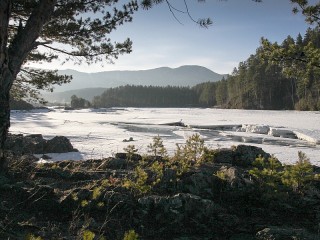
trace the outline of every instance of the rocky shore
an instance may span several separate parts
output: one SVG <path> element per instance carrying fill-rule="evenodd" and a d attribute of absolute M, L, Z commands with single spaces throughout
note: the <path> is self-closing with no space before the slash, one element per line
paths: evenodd
<path fill-rule="evenodd" d="M 159 239 L 261 239 L 319 239 L 320 207 L 320 184 L 318 176 L 319 168 L 310 165 L 312 172 L 307 170 L 301 175 L 303 184 L 296 187 L 278 179 L 279 174 L 285 179 L 288 166 L 283 166 L 260 148 L 240 145 L 230 149 L 205 150 L 202 156 L 187 162 L 154 154 L 143 156 L 129 150 L 112 157 L 98 160 L 76 161 L 62 161 L 50 163 L 38 164 L 38 159 L 29 154 L 12 155 L 8 162 L 8 172 L 0 174 L 0 239 Z M 257 165 L 258 158 L 263 167 Z M 189 155 L 183 155 L 185 160 Z"/>

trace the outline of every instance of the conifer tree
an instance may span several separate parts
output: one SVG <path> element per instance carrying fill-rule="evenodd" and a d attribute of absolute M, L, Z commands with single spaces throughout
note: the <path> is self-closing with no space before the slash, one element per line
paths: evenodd
<path fill-rule="evenodd" d="M 25 67 L 27 62 L 49 62 L 57 58 L 62 54 L 66 56 L 65 60 L 77 63 L 112 62 L 121 55 L 132 51 L 132 42 L 129 38 L 121 42 L 114 42 L 109 38 L 109 34 L 122 24 L 132 21 L 133 13 L 141 6 L 146 9 L 163 2 L 172 7 L 171 1 L 147 0 L 130 0 L 122 1 L 122 5 L 116 0 L 0 0 L 0 7 L 0 171 L 4 158 L 4 145 L 10 124 L 10 110 L 9 106 L 10 92 L 13 88 L 20 90 L 17 95 L 24 96 L 26 92 L 30 91 L 30 84 L 38 89 L 51 88 L 53 84 L 62 84 L 70 81 L 71 77 L 58 75 L 56 71 L 29 69 Z M 212 23 L 210 19 L 203 19 L 196 22 L 205 28 Z M 192 19 L 186 3 L 186 14 Z M 32 95 L 34 92 L 28 93 Z"/>

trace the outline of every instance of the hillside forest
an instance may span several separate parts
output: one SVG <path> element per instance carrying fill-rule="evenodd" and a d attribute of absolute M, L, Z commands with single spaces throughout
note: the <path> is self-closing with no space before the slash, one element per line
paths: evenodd
<path fill-rule="evenodd" d="M 220 81 L 214 82 L 207 82 L 199 84 L 193 87 L 177 87 L 169 86 L 165 87 L 145 86 L 139 86 L 129 85 L 108 89 L 99 96 L 94 97 L 91 104 L 73 95 L 72 107 L 78 107 L 92 106 L 97 108 L 102 107 L 213 107 L 247 109 L 302 110 L 320 110 L 320 67 L 308 67 L 306 62 L 302 58 L 294 63 L 296 72 L 288 72 L 288 68 L 277 59 L 273 59 L 270 55 L 270 50 L 267 46 L 268 40 L 262 38 L 260 47 L 247 60 L 240 63 L 238 67 L 234 69 L 233 73 Z M 320 49 L 320 29 L 317 27 L 313 29 L 309 28 L 303 37 L 300 33 L 296 38 L 289 36 L 280 44 L 274 44 L 283 51 L 292 52 L 294 48 L 294 52 L 300 57 L 304 56 L 306 47 L 311 45 L 316 49 Z M 82 106 L 81 102 L 86 103 Z"/>

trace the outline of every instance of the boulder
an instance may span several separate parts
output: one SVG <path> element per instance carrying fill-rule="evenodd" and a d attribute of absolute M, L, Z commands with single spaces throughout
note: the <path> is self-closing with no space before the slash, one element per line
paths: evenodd
<path fill-rule="evenodd" d="M 129 158 L 127 153 L 116 153 L 115 158 L 122 159 L 127 159 Z M 142 160 L 142 156 L 138 154 L 134 153 L 134 155 L 133 153 L 130 160 L 133 161 L 138 161 Z"/>
<path fill-rule="evenodd" d="M 23 138 L 24 138 L 22 134 L 9 134 L 6 140 L 5 145 L 5 149 L 10 150 L 12 153 L 17 155 L 24 154 L 24 143 Z"/>
<path fill-rule="evenodd" d="M 261 149 L 263 148 L 247 145 L 239 145 L 229 149 L 219 149 L 214 151 L 213 162 L 215 163 L 224 164 L 228 164 L 236 166 L 245 167 L 250 167 L 257 157 L 261 156 L 267 159 L 272 156 Z"/>
<path fill-rule="evenodd" d="M 23 149 L 24 153 L 36 154 L 40 154 L 44 153 L 44 147 L 46 140 L 44 140 L 42 135 L 40 134 L 33 134 L 31 135 L 26 135 L 23 139 Z"/>
<path fill-rule="evenodd" d="M 245 171 L 239 168 L 233 167 L 222 166 L 220 170 L 219 171 L 220 177 L 221 177 L 230 184 L 231 187 L 235 187 L 239 188 L 254 184 L 253 183 L 253 181 L 251 181 L 250 177 L 247 171 Z"/>
<path fill-rule="evenodd" d="M 305 229 L 302 228 L 282 227 L 271 226 L 260 231 L 256 234 L 256 239 L 261 240 L 283 240 L 298 239 L 309 240 L 320 239 L 317 237 L 320 237 L 313 234 L 308 233 Z"/>
<path fill-rule="evenodd" d="M 234 146 L 233 151 L 234 155 L 232 163 L 232 165 L 237 166 L 244 167 L 248 167 L 252 166 L 252 164 L 256 159 L 256 158 L 260 156 L 266 159 L 270 158 L 272 156 L 261 149 L 263 148 L 261 148 L 253 146 L 243 145 L 239 145 L 235 147 Z"/>
<path fill-rule="evenodd" d="M 77 150 L 73 148 L 72 144 L 71 144 L 69 139 L 63 136 L 57 136 L 52 139 L 47 141 L 44 147 L 44 152 L 47 153 L 60 153 L 73 152 L 77 151 Z"/>
<path fill-rule="evenodd" d="M 155 236 L 161 235 L 163 239 L 173 239 L 174 236 L 186 235 L 191 236 L 195 234 L 199 235 L 210 235 L 211 233 L 228 235 L 228 232 L 238 227 L 240 221 L 238 217 L 227 213 L 226 209 L 211 200 L 202 198 L 196 195 L 185 193 L 179 193 L 172 196 L 162 196 L 154 195 L 143 197 L 138 200 L 141 210 L 140 218 L 145 223 L 144 228 L 146 235 Z M 154 232 L 155 228 L 157 232 Z"/>
<path fill-rule="evenodd" d="M 214 152 L 214 160 L 213 158 L 214 163 L 227 164 L 232 164 L 234 157 L 234 153 L 232 149 L 222 148 L 223 149 L 219 149 Z"/>
<path fill-rule="evenodd" d="M 9 134 L 7 139 L 5 143 L 5 148 L 11 152 L 15 155 L 34 154 L 58 153 L 74 152 L 78 150 L 74 149 L 68 138 L 61 136 L 57 136 L 50 140 L 45 140 L 41 134 L 33 134 L 24 136 L 21 134 L 13 135 L 15 134 Z"/>
<path fill-rule="evenodd" d="M 122 158 L 111 158 L 105 163 L 105 167 L 109 169 L 115 169 L 113 170 L 119 169 L 123 169 L 127 167 L 127 160 Z"/>

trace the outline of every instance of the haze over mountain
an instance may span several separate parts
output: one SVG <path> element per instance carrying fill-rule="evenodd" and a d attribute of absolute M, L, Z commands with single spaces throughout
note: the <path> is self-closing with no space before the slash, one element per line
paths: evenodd
<path fill-rule="evenodd" d="M 116 87 L 126 85 L 161 86 L 189 86 L 191 87 L 204 82 L 213 82 L 221 80 L 225 75 L 218 74 L 205 67 L 193 65 L 189 65 L 176 68 L 162 67 L 148 70 L 128 71 L 109 71 L 93 73 L 86 73 L 73 70 L 60 70 L 58 74 L 72 75 L 73 79 L 70 83 L 55 87 L 54 93 L 44 93 L 43 95 L 46 100 L 50 102 L 69 102 L 70 98 L 73 94 L 91 101 L 94 96 L 99 95 L 107 88 Z M 90 90 L 89 88 L 95 88 Z"/>

